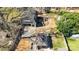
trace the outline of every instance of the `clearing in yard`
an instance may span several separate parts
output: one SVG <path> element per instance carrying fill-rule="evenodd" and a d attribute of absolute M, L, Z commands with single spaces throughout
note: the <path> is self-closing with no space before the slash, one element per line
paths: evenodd
<path fill-rule="evenodd" d="M 55 39 L 53 41 L 53 49 L 56 50 L 60 49 L 61 48 L 65 48 L 66 49 L 63 38 L 61 37 L 55 37 Z"/>

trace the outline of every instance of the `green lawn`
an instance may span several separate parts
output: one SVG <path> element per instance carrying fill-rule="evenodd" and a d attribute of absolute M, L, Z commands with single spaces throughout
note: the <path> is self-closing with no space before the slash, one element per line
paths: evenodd
<path fill-rule="evenodd" d="M 62 37 L 57 37 L 59 38 L 55 38 L 53 42 L 53 46 L 54 50 L 58 50 L 60 48 L 65 48 L 64 42 Z M 79 51 L 79 40 L 78 39 L 76 40 L 72 40 L 68 39 L 68 42 L 71 50 L 74 51 Z"/>
<path fill-rule="evenodd" d="M 65 48 L 64 41 L 62 37 L 59 37 L 55 38 L 53 42 L 53 46 L 54 50 L 58 50 L 58 48 Z"/>
<path fill-rule="evenodd" d="M 68 40 L 69 45 L 72 51 L 79 51 L 79 40 Z"/>

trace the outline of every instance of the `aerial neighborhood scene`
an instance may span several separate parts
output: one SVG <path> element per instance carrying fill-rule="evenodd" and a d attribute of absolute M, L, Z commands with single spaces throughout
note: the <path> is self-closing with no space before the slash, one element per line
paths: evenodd
<path fill-rule="evenodd" d="M 51 51 L 49 50 L 54 51 L 79 51 L 79 7 L 0 7 L 0 51 Z"/>

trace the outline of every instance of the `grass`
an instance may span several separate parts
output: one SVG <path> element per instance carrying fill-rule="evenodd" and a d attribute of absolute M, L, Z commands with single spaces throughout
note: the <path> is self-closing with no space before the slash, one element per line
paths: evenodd
<path fill-rule="evenodd" d="M 58 50 L 60 48 L 65 48 L 64 42 L 62 37 L 56 37 L 53 42 L 53 46 L 54 50 Z M 68 39 L 68 42 L 71 50 L 74 51 L 79 51 L 79 39 L 76 40 Z"/>
<path fill-rule="evenodd" d="M 0 51 L 9 51 L 9 48 L 6 48 L 0 47 Z"/>
<path fill-rule="evenodd" d="M 62 37 L 56 37 L 53 42 L 53 46 L 54 50 L 58 50 L 58 48 L 65 48 L 64 41 Z"/>
<path fill-rule="evenodd" d="M 75 40 L 68 40 L 69 45 L 71 50 L 74 51 L 79 51 L 79 39 Z"/>

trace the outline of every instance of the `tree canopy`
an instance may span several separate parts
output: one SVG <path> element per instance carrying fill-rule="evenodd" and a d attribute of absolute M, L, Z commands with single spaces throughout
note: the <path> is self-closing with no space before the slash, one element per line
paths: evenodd
<path fill-rule="evenodd" d="M 64 35 L 68 37 L 72 35 L 73 34 L 79 33 L 79 14 L 77 13 L 64 13 L 60 16 L 63 16 L 60 18 L 62 19 L 57 22 L 57 23 L 59 31 L 63 33 Z"/>

